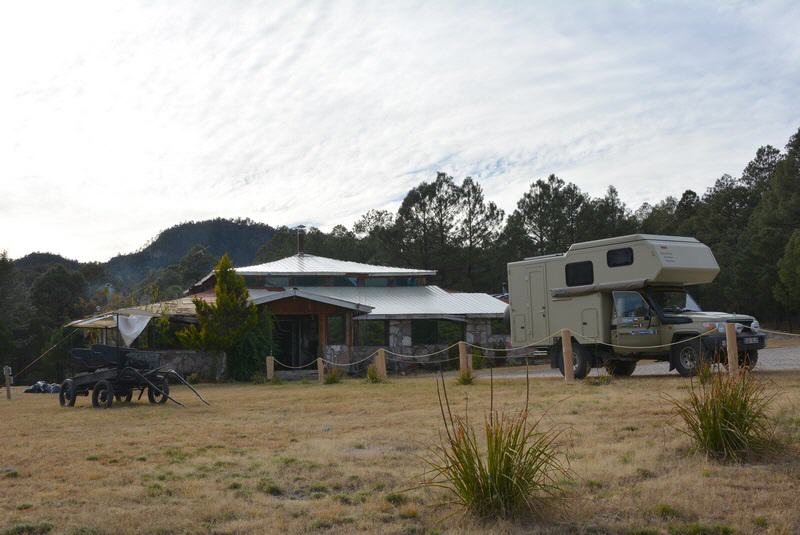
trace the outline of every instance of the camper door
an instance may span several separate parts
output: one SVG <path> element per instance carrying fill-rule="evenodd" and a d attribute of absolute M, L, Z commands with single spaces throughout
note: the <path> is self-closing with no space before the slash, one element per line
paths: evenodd
<path fill-rule="evenodd" d="M 614 291 L 613 296 L 613 308 L 611 342 L 623 346 L 629 346 L 633 349 L 619 349 L 615 348 L 615 352 L 624 353 L 634 353 L 641 352 L 637 349 L 658 345 L 660 341 L 659 330 L 660 326 L 657 317 L 640 293 L 633 291 Z"/>

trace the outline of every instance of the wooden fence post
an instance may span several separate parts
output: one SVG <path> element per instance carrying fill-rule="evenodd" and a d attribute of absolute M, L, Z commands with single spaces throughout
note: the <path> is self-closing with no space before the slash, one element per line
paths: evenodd
<path fill-rule="evenodd" d="M 380 378 L 385 380 L 388 376 L 386 366 L 385 350 L 383 348 L 379 348 L 375 360 L 375 364 L 377 372 Z"/>
<path fill-rule="evenodd" d="M 6 394 L 7 400 L 11 400 L 11 378 L 12 370 L 10 366 L 4 366 L 4 374 L 5 380 Z"/>
<path fill-rule="evenodd" d="M 319 382 L 320 384 L 324 384 L 324 362 L 322 358 L 317 358 L 317 367 Z"/>
<path fill-rule="evenodd" d="M 274 378 L 274 356 L 266 356 L 266 370 L 267 380 L 270 381 Z"/>
<path fill-rule="evenodd" d="M 563 365 L 565 382 L 570 383 L 574 383 L 573 354 L 571 332 L 569 329 L 565 328 L 561 330 L 562 338 L 561 337 L 562 344 Z"/>
<path fill-rule="evenodd" d="M 733 375 L 738 374 L 738 347 L 736 333 L 736 324 L 732 323 L 726 323 L 725 327 L 726 341 L 726 349 L 728 364 L 728 372 Z"/>
<path fill-rule="evenodd" d="M 458 342 L 459 360 L 459 366 L 460 374 L 463 375 L 467 374 L 471 375 L 473 370 L 472 355 L 467 353 L 467 349 L 466 344 L 463 340 Z"/>

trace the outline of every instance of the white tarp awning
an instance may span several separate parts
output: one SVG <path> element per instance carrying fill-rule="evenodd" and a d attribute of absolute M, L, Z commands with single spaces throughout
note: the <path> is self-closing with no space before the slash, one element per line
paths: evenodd
<path fill-rule="evenodd" d="M 126 346 L 129 346 L 143 331 L 147 326 L 150 320 L 153 316 L 149 314 L 132 314 L 127 316 L 121 315 L 118 316 L 118 327 L 121 335 Z"/>

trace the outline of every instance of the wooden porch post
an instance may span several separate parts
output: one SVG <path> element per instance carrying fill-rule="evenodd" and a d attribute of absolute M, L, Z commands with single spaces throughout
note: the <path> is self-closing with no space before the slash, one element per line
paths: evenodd
<path fill-rule="evenodd" d="M 328 344 L 327 319 L 328 315 L 324 313 L 320 313 L 318 316 L 318 323 L 319 345 L 319 356 L 325 356 L 325 349 Z"/>

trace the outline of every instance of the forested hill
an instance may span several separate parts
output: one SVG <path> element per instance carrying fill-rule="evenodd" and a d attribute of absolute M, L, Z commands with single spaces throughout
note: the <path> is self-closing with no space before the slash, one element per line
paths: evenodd
<path fill-rule="evenodd" d="M 244 265 L 252 263 L 259 248 L 273 236 L 274 229 L 268 225 L 245 219 L 228 220 L 219 218 L 212 220 L 183 223 L 165 230 L 139 251 L 110 259 L 106 266 L 106 273 L 126 284 L 138 283 L 155 270 L 179 263 L 184 256 L 195 246 L 203 246 L 206 254 L 216 259 L 227 252 L 236 265 Z"/>
<path fill-rule="evenodd" d="M 83 263 L 50 253 L 32 253 L 14 261 L 14 266 L 20 276 L 18 281 L 29 287 L 34 279 L 54 265 L 61 265 L 71 271 L 80 270 L 89 282 L 108 283 L 117 288 L 125 290 L 135 287 L 150 277 L 153 273 L 177 264 L 190 252 L 201 252 L 207 263 L 202 269 L 211 268 L 215 259 L 227 252 L 237 265 L 252 263 L 258 250 L 273 236 L 274 229 L 268 225 L 245 219 L 218 219 L 180 223 L 163 231 L 136 252 L 116 256 L 105 263 Z"/>

